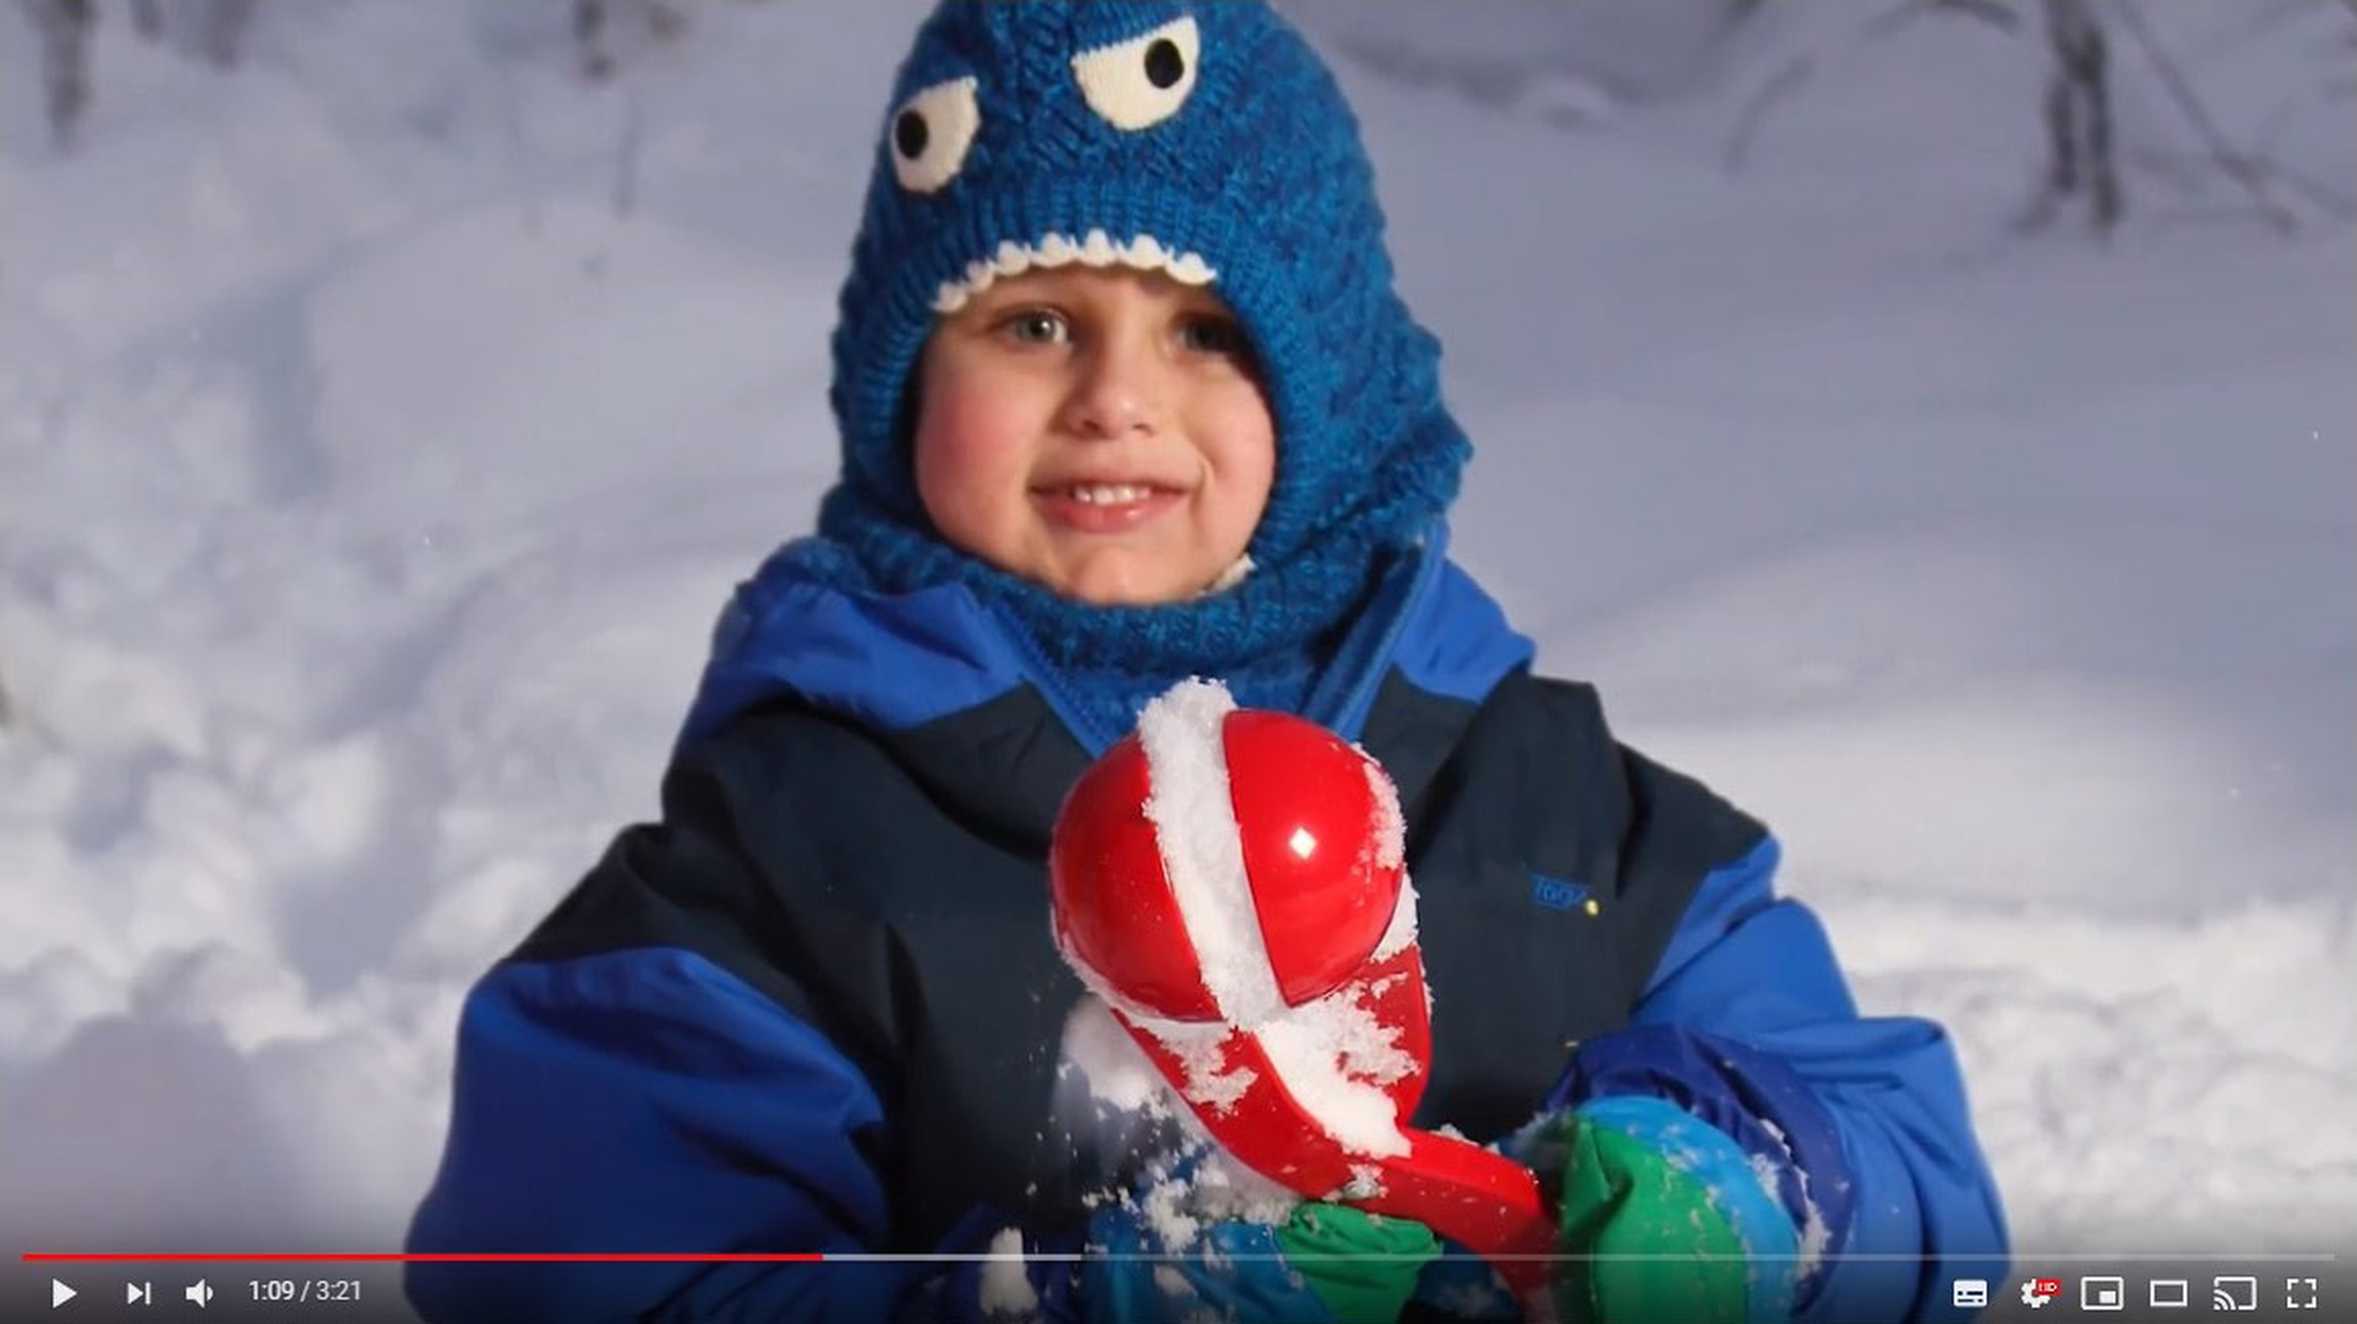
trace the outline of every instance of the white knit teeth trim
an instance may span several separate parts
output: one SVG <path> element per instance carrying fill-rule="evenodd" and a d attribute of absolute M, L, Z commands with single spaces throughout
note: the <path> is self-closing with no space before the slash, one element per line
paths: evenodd
<path fill-rule="evenodd" d="M 1188 286 L 1203 286 L 1215 280 L 1218 273 L 1196 251 L 1175 251 L 1150 235 L 1140 234 L 1125 242 L 1115 242 L 1101 229 L 1091 229 L 1084 238 L 1051 232 L 1030 245 L 1003 240 L 990 258 L 969 261 L 962 277 L 942 282 L 932 305 L 936 313 L 953 314 L 1003 276 L 1016 276 L 1034 267 L 1057 268 L 1076 262 L 1096 269 L 1118 265 L 1142 271 L 1161 272 Z"/>

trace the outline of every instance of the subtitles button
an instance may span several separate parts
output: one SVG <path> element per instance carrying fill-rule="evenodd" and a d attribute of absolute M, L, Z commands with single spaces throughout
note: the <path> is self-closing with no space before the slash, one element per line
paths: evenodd
<path fill-rule="evenodd" d="M 1986 1279 L 1973 1278 L 1955 1279 L 1952 1286 L 1952 1306 L 1959 1308 L 1974 1308 L 1985 1307 L 1988 1303 L 1988 1283 Z"/>

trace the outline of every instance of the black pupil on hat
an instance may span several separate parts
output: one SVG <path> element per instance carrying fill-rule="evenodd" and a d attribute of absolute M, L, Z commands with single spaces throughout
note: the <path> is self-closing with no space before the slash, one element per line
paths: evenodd
<path fill-rule="evenodd" d="M 897 117 L 894 130 L 896 146 L 902 155 L 914 159 L 922 153 L 928 141 L 929 132 L 923 115 L 914 109 L 904 111 Z"/>
<path fill-rule="evenodd" d="M 1148 79 L 1158 88 L 1166 89 L 1176 84 L 1184 74 L 1184 60 L 1174 41 L 1164 38 L 1151 43 L 1145 55 L 1145 69 Z"/>

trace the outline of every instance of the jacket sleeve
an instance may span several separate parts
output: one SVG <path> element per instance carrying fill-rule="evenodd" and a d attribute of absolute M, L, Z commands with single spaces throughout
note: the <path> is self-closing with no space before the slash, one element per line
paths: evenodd
<path fill-rule="evenodd" d="M 702 956 L 657 946 L 552 961 L 503 961 L 470 992 L 461 1015 L 452 1120 L 442 1165 L 409 1230 L 411 1252 L 672 1253 L 849 1251 L 875 1244 L 887 1222 L 883 1189 L 860 1144 L 883 1120 L 876 1095 L 852 1064 L 814 1031 Z M 429 1320 L 887 1319 L 915 1276 L 905 1264 L 652 1263 L 412 1263 L 405 1283 L 412 1305 Z"/>
<path fill-rule="evenodd" d="M 888 1154 L 889 1094 L 855 1051 L 820 1028 L 773 937 L 765 872 L 731 808 L 729 763 L 711 750 L 678 757 L 664 783 L 662 823 L 629 828 L 532 936 L 470 989 L 459 1019 L 452 1112 L 443 1161 L 408 1231 L 413 1253 L 842 1253 L 882 1248 L 894 1234 L 882 1159 Z M 872 1262 L 836 1263 L 647 1261 L 621 1264 L 570 1262 L 412 1263 L 405 1284 L 412 1304 L 426 1320 L 888 1319 L 920 1299 L 938 1299 L 918 1265 Z"/>
<path fill-rule="evenodd" d="M 1959 1318 L 1945 1289 L 1953 1277 L 2003 1278 L 2007 1233 L 1991 1175 L 1975 1139 L 1955 1054 L 1942 1028 L 1924 1019 L 1860 1017 L 1822 927 L 1809 910 L 1772 892 L 1778 845 L 1764 835 L 1746 855 L 1707 874 L 1689 903 L 1626 1029 L 1584 1043 L 1548 1103 L 1552 1108 L 1629 1095 L 1663 1098 L 1710 1122 L 1736 1144 L 1795 1225 L 1801 1262 L 1795 1317 L 1805 1321 Z"/>

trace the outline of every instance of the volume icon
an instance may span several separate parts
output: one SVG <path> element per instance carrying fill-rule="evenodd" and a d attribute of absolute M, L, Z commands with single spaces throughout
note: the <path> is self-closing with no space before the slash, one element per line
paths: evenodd
<path fill-rule="evenodd" d="M 200 1308 L 205 1307 L 214 1294 L 206 1280 L 200 1279 L 198 1283 L 184 1289 L 184 1298 Z"/>

